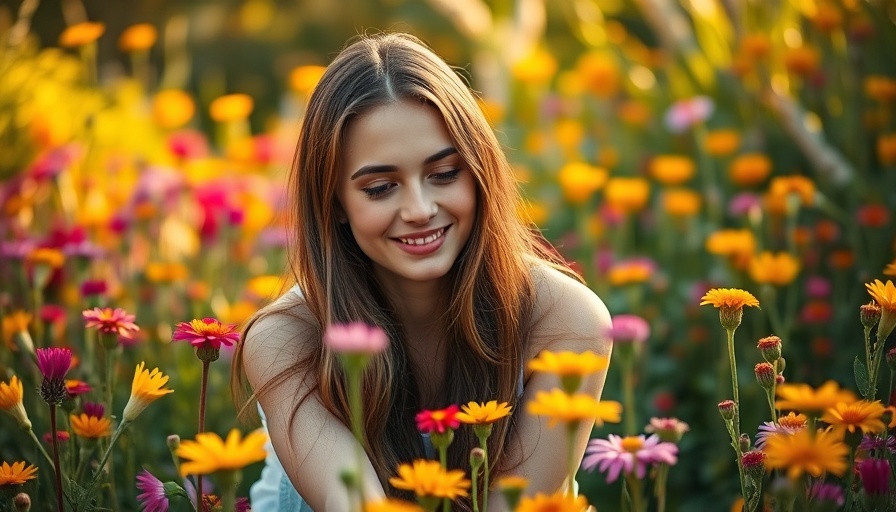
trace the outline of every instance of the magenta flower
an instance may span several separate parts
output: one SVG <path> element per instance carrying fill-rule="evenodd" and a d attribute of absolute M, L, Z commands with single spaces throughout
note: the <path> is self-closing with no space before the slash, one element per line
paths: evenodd
<path fill-rule="evenodd" d="M 341 353 L 362 354 L 371 355 L 383 351 L 388 345 L 389 341 L 385 331 L 375 326 L 369 326 L 359 321 L 347 324 L 335 324 L 328 326 L 324 334 L 324 344 L 334 351 Z"/>
<path fill-rule="evenodd" d="M 826 503 L 834 504 L 838 507 L 842 507 L 845 503 L 844 489 L 836 484 L 818 481 L 814 481 L 809 490 L 809 499 L 812 505 L 818 505 L 819 507 Z"/>
<path fill-rule="evenodd" d="M 49 404 L 59 405 L 68 395 L 65 381 L 65 377 L 71 367 L 72 353 L 69 348 L 41 348 L 36 350 L 36 354 L 38 367 L 43 377 L 39 391 L 42 398 Z"/>
<path fill-rule="evenodd" d="M 56 431 L 56 438 L 58 442 L 65 442 L 70 440 L 70 436 L 69 432 L 65 431 Z M 53 439 L 52 432 L 47 432 L 42 435 L 42 439 L 46 444 L 52 445 Z"/>
<path fill-rule="evenodd" d="M 240 335 L 235 324 L 225 324 L 213 318 L 204 318 L 200 320 L 196 319 L 189 322 L 182 322 L 177 325 L 172 338 L 175 341 L 187 341 L 196 348 L 206 348 L 219 349 L 223 346 L 232 346 L 239 342 Z"/>
<path fill-rule="evenodd" d="M 861 476 L 862 485 L 866 494 L 872 497 L 885 496 L 889 496 L 890 465 L 889 460 L 885 459 L 868 458 L 857 464 L 858 470 Z"/>
<path fill-rule="evenodd" d="M 90 417 L 98 418 L 99 419 L 104 417 L 105 409 L 104 405 L 100 403 L 90 402 L 86 402 L 83 406 L 83 413 Z"/>
<path fill-rule="evenodd" d="M 712 114 L 714 110 L 714 103 L 711 98 L 704 96 L 696 96 L 692 98 L 675 102 L 665 113 L 664 120 L 666 127 L 673 133 L 681 133 L 694 126 L 708 119 Z"/>
<path fill-rule="evenodd" d="M 135 316 L 120 308 L 100 308 L 96 307 L 91 310 L 86 310 L 82 312 L 86 328 L 95 328 L 102 333 L 113 333 L 125 338 L 131 338 L 133 333 L 140 330 L 138 326 L 134 323 Z"/>
<path fill-rule="evenodd" d="M 607 440 L 601 439 L 592 439 L 588 444 L 582 465 L 586 470 L 593 471 L 596 467 L 600 472 L 608 471 L 607 482 L 612 483 L 617 479 L 620 473 L 627 475 L 633 474 L 640 479 L 644 479 L 648 465 L 663 463 L 673 466 L 677 461 L 678 447 L 673 443 L 661 441 L 657 435 L 652 435 L 645 439 L 644 435 L 623 437 L 611 433 Z"/>
<path fill-rule="evenodd" d="M 85 297 L 99 295 L 103 295 L 107 293 L 107 285 L 105 280 L 86 280 L 81 284 L 80 291 L 81 295 Z"/>
<path fill-rule="evenodd" d="M 85 394 L 91 391 L 92 387 L 88 383 L 84 381 L 74 379 L 70 379 L 65 381 L 68 395 L 69 398 L 73 398 L 79 395 Z"/>
<path fill-rule="evenodd" d="M 415 417 L 418 429 L 421 433 L 428 434 L 437 433 L 442 434 L 449 430 L 454 430 L 460 427 L 460 420 L 456 417 L 459 412 L 459 408 L 456 404 L 452 404 L 445 408 L 438 410 L 424 410 L 418 413 Z"/>
<path fill-rule="evenodd" d="M 145 469 L 143 469 L 137 476 L 136 488 L 143 492 L 137 496 L 138 503 L 141 505 L 143 512 L 167 512 L 169 508 L 169 501 L 164 488 L 164 484 Z"/>
<path fill-rule="evenodd" d="M 612 325 L 608 332 L 614 343 L 635 343 L 639 344 L 644 342 L 650 337 L 650 326 L 648 322 L 640 316 L 628 314 L 621 314 L 612 317 Z"/>

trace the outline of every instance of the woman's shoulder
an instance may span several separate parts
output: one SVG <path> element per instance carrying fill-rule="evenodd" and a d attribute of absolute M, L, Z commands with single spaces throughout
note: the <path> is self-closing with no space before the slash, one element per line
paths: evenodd
<path fill-rule="evenodd" d="M 534 298 L 529 352 L 534 356 L 541 350 L 564 350 L 579 351 L 590 350 L 600 353 L 609 353 L 610 347 L 608 332 L 611 322 L 609 311 L 604 303 L 597 294 L 578 279 L 548 263 L 533 264 L 532 271 Z"/>
<path fill-rule="evenodd" d="M 251 370 L 264 368 L 264 374 L 269 376 L 283 369 L 284 365 L 294 363 L 315 346 L 320 341 L 320 329 L 304 298 L 294 290 L 289 291 L 260 310 L 249 322 L 245 330 L 243 353 L 243 364 L 249 374 L 256 373 Z M 255 375 L 262 380 L 268 380 L 260 375 Z"/>

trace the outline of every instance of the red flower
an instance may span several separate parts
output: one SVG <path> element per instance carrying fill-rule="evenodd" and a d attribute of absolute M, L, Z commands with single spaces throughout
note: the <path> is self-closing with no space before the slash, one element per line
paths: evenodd
<path fill-rule="evenodd" d="M 449 429 L 457 429 L 460 424 L 460 420 L 456 417 L 459 410 L 458 405 L 452 404 L 444 409 L 438 410 L 425 410 L 417 414 L 415 418 L 418 430 L 422 433 L 430 434 L 434 432 L 439 433 L 444 433 Z"/>
<path fill-rule="evenodd" d="M 232 346 L 239 342 L 240 335 L 235 324 L 225 324 L 213 318 L 205 318 L 201 320 L 195 319 L 190 322 L 182 322 L 177 325 L 172 338 L 175 341 L 187 341 L 196 348 L 205 348 L 220 349 L 221 346 Z"/>

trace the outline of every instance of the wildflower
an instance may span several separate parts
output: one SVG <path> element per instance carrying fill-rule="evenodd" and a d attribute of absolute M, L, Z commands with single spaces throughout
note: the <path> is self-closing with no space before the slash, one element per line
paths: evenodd
<path fill-rule="evenodd" d="M 883 273 L 885 275 L 896 276 L 896 260 L 894 260 L 894 261 L 890 263 L 884 268 Z"/>
<path fill-rule="evenodd" d="M 70 440 L 70 436 L 69 432 L 65 431 L 57 430 L 56 435 L 56 440 L 59 442 L 66 442 Z M 47 432 L 42 435 L 42 440 L 49 445 L 52 445 L 53 441 L 53 437 L 52 432 Z"/>
<path fill-rule="evenodd" d="M 770 363 L 776 362 L 781 356 L 781 341 L 780 337 L 773 335 L 759 339 L 757 346 L 764 360 Z"/>
<path fill-rule="evenodd" d="M 809 488 L 809 499 L 812 504 L 821 507 L 827 502 L 834 505 L 839 508 L 845 505 L 845 498 L 843 488 L 835 484 L 821 481 L 814 481 Z"/>
<path fill-rule="evenodd" d="M 505 402 L 498 402 L 493 400 L 485 403 L 479 403 L 472 401 L 461 407 L 461 412 L 456 413 L 456 418 L 460 421 L 466 424 L 490 424 L 510 415 L 511 411 L 511 407 Z"/>
<path fill-rule="evenodd" d="M 378 327 L 368 325 L 358 322 L 353 323 L 330 325 L 324 335 L 324 345 L 337 352 L 342 353 L 372 355 L 385 350 L 389 343 L 388 337 L 384 331 Z"/>
<path fill-rule="evenodd" d="M 766 462 L 768 469 L 784 469 L 791 480 L 799 479 L 806 471 L 815 477 L 820 477 L 823 473 L 828 472 L 841 477 L 848 467 L 846 459 L 849 449 L 847 445 L 838 440 L 836 434 L 824 430 L 820 430 L 813 434 L 807 428 L 789 435 L 783 434 L 776 434 L 769 436 L 763 449 L 768 456 Z"/>
<path fill-rule="evenodd" d="M 759 302 L 753 295 L 746 291 L 739 289 L 716 288 L 709 291 L 703 296 L 700 305 L 711 305 L 719 309 L 719 313 L 721 325 L 726 329 L 735 329 L 740 325 L 742 317 L 742 311 L 744 306 L 759 307 Z"/>
<path fill-rule="evenodd" d="M 622 408 L 620 403 L 613 401 L 598 401 L 592 395 L 581 393 L 570 395 L 559 389 L 555 388 L 549 391 L 538 391 L 534 399 L 527 404 L 527 409 L 530 414 L 541 416 L 547 416 L 549 420 L 548 425 L 552 427 L 561 421 L 568 424 L 580 421 L 594 421 L 600 426 L 605 421 L 616 423 L 621 421 L 620 416 Z"/>
<path fill-rule="evenodd" d="M 642 101 L 630 100 L 625 100 L 620 103 L 618 107 L 617 114 L 620 120 L 624 123 L 636 127 L 645 125 L 651 117 L 650 107 Z"/>
<path fill-rule="evenodd" d="M 105 24 L 97 22 L 82 22 L 67 27 L 62 33 L 59 38 L 59 45 L 63 47 L 74 48 L 86 45 L 95 42 L 105 31 Z"/>
<path fill-rule="evenodd" d="M 878 454 L 883 454 L 885 450 L 892 454 L 896 454 L 896 437 L 890 435 L 883 438 L 876 435 L 865 434 L 863 437 L 857 449 L 860 451 L 870 452 L 868 453 L 878 452 Z"/>
<path fill-rule="evenodd" d="M 866 495 L 873 500 L 877 498 L 889 496 L 890 466 L 889 460 L 885 458 L 870 458 L 862 461 L 857 464 L 858 471 L 861 476 L 862 485 Z"/>
<path fill-rule="evenodd" d="M 527 487 L 529 483 L 526 478 L 515 475 L 506 475 L 501 477 L 496 481 L 495 485 L 500 491 L 504 498 L 509 510 L 518 510 L 517 506 L 524 491 Z"/>
<path fill-rule="evenodd" d="M 291 88 L 295 91 L 303 95 L 310 95 L 311 91 L 315 88 L 325 71 L 327 67 L 316 65 L 304 65 L 293 69 L 290 73 L 288 80 Z"/>
<path fill-rule="evenodd" d="M 11 465 L 4 461 L 0 467 L 0 487 L 11 485 L 19 485 L 23 484 L 29 480 L 36 478 L 37 467 L 30 465 L 26 466 L 26 461 L 15 462 Z"/>
<path fill-rule="evenodd" d="M 75 379 L 66 379 L 65 382 L 66 389 L 68 394 L 68 398 L 71 399 L 77 396 L 85 394 L 90 392 L 92 388 L 87 382 Z"/>
<path fill-rule="evenodd" d="M 896 325 L 896 288 L 892 281 L 888 280 L 884 283 L 877 279 L 872 283 L 866 283 L 866 287 L 870 295 L 878 304 L 881 308 L 881 317 L 877 329 L 877 339 L 881 342 L 887 338 Z"/>
<path fill-rule="evenodd" d="M 123 413 L 123 421 L 128 422 L 132 421 L 147 407 L 155 400 L 174 391 L 163 387 L 167 384 L 169 377 L 160 372 L 158 368 L 155 368 L 151 371 L 144 369 L 144 362 L 141 362 L 136 368 L 132 384 L 131 394 Z"/>
<path fill-rule="evenodd" d="M 608 332 L 609 337 L 616 343 L 631 343 L 640 344 L 645 342 L 650 337 L 650 324 L 643 318 L 637 315 L 623 314 L 612 316 L 612 324 Z"/>
<path fill-rule="evenodd" d="M 201 320 L 195 319 L 190 322 L 181 322 L 176 327 L 172 339 L 176 341 L 188 341 L 196 350 L 197 356 L 204 361 L 214 361 L 218 359 L 221 346 L 232 346 L 239 342 L 240 335 L 235 324 L 225 324 L 213 318 L 205 318 Z"/>
<path fill-rule="evenodd" d="M 394 498 L 386 498 L 381 500 L 364 502 L 363 512 L 423 512 L 424 510 L 419 505 Z"/>
<path fill-rule="evenodd" d="M 26 347 L 31 347 L 29 352 L 33 352 L 33 342 L 31 342 L 30 334 L 28 330 L 29 325 L 32 319 L 32 315 L 24 310 L 15 310 L 3 316 L 2 321 L 2 334 L 5 345 L 12 351 L 17 350 L 16 340 L 17 336 L 20 340 L 25 341 Z"/>
<path fill-rule="evenodd" d="M 470 488 L 471 482 L 464 478 L 465 474 L 462 470 L 446 470 L 438 461 L 428 460 L 416 460 L 411 464 L 401 464 L 398 469 L 398 476 L 389 478 L 389 483 L 398 489 L 413 491 L 419 497 L 456 499 L 455 498 L 468 495 L 466 489 Z"/>
<path fill-rule="evenodd" d="M 169 500 L 165 490 L 165 485 L 148 471 L 144 469 L 138 473 L 136 486 L 139 491 L 143 491 L 137 496 L 137 500 L 142 506 L 142 512 L 167 512 L 169 507 Z"/>
<path fill-rule="evenodd" d="M 733 160 L 729 165 L 728 174 L 732 183 L 742 187 L 747 187 L 757 185 L 765 180 L 771 172 L 772 168 L 772 162 L 767 155 L 759 153 L 750 153 L 740 155 Z"/>
<path fill-rule="evenodd" d="M 72 430 L 78 436 L 88 439 L 97 439 L 101 437 L 107 437 L 111 435 L 111 419 L 85 412 L 80 414 L 71 414 L 69 418 Z"/>
<path fill-rule="evenodd" d="M 757 382 L 765 389 L 771 389 L 775 386 L 776 380 L 776 372 L 774 366 L 766 361 L 755 365 L 754 372 Z"/>
<path fill-rule="evenodd" d="M 599 355 L 590 350 L 580 353 L 568 351 L 553 352 L 544 350 L 539 353 L 537 357 L 528 363 L 528 368 L 534 371 L 553 373 L 562 377 L 574 375 L 581 377 L 607 368 L 609 361 L 608 357 Z"/>
<path fill-rule="evenodd" d="M 737 268 L 742 268 L 746 266 L 755 250 L 756 246 L 756 242 L 755 237 L 750 229 L 722 229 L 714 232 L 707 237 L 705 244 L 706 249 L 709 253 L 729 258 Z"/>
<path fill-rule="evenodd" d="M 536 85 L 548 83 L 555 75 L 557 68 L 557 63 L 552 54 L 541 47 L 537 47 L 532 49 L 512 64 L 511 71 L 514 78 L 521 83 L 534 84 Z"/>
<path fill-rule="evenodd" d="M 725 156 L 730 154 L 737 150 L 740 145 L 740 135 L 736 130 L 724 129 L 708 131 L 704 142 L 704 146 L 707 153 L 713 156 Z"/>
<path fill-rule="evenodd" d="M 189 271 L 183 264 L 176 262 L 164 262 L 155 261 L 147 263 L 144 270 L 145 276 L 150 282 L 160 284 L 168 284 L 182 282 L 187 278 Z"/>
<path fill-rule="evenodd" d="M 576 496 L 571 496 L 563 492 L 558 492 L 551 495 L 546 495 L 542 493 L 536 493 L 536 495 L 531 497 L 523 497 L 515 510 L 517 512 L 585 512 L 589 507 L 587 500 L 584 496 L 580 495 Z"/>
<path fill-rule="evenodd" d="M 643 209 L 649 200 L 650 188 L 649 184 L 645 179 L 638 177 L 611 177 L 607 183 L 604 192 L 604 196 L 607 204 L 618 211 L 630 213 L 639 211 Z"/>
<path fill-rule="evenodd" d="M 876 147 L 878 159 L 882 165 L 891 165 L 896 163 L 896 133 L 892 133 L 888 134 L 882 134 L 878 136 Z"/>
<path fill-rule="evenodd" d="M 819 51 L 810 46 L 801 46 L 788 49 L 784 57 L 784 63 L 786 68 L 792 73 L 804 76 L 808 76 L 818 69 L 820 58 Z"/>
<path fill-rule="evenodd" d="M 459 406 L 452 404 L 445 408 L 438 410 L 425 410 L 418 413 L 415 417 L 418 429 L 421 433 L 428 434 L 435 433 L 442 434 L 450 429 L 453 430 L 458 428 L 461 420 L 457 417 L 459 412 Z"/>
<path fill-rule="evenodd" d="M 728 421 L 733 420 L 736 414 L 737 408 L 737 404 L 732 400 L 724 400 L 718 404 L 718 409 L 720 414 L 724 420 Z"/>
<path fill-rule="evenodd" d="M 580 56 L 576 65 L 576 69 L 586 90 L 598 98 L 607 99 L 615 96 L 619 89 L 621 83 L 621 79 L 619 66 L 613 56 L 605 52 L 591 51 Z"/>
<path fill-rule="evenodd" d="M 19 492 L 13 499 L 13 507 L 16 512 L 29 512 L 31 508 L 31 499 L 29 495 L 24 492 Z"/>
<path fill-rule="evenodd" d="M 631 284 L 643 283 L 649 280 L 655 270 L 656 266 L 652 261 L 646 258 L 630 258 L 613 264 L 607 273 L 607 280 L 615 286 L 621 286 Z"/>
<path fill-rule="evenodd" d="M 790 284 L 796 277 L 800 269 L 800 264 L 798 259 L 787 252 L 781 252 L 776 254 L 769 251 L 764 251 L 758 255 L 752 258 L 749 265 L 749 274 L 754 281 L 759 284 L 768 284 L 781 287 Z"/>
<path fill-rule="evenodd" d="M 661 441 L 658 436 L 652 435 L 646 438 L 642 435 L 622 437 L 610 433 L 607 440 L 601 439 L 592 439 L 588 444 L 582 467 L 590 471 L 598 468 L 601 472 L 608 471 L 607 482 L 610 483 L 616 480 L 622 471 L 626 475 L 634 474 L 638 479 L 644 479 L 648 465 L 659 463 L 674 465 L 677 461 L 678 448 L 675 444 Z"/>
<path fill-rule="evenodd" d="M 714 110 L 715 105 L 711 98 L 704 96 L 698 96 L 685 100 L 681 100 L 673 104 L 666 112 L 664 116 L 664 121 L 668 130 L 673 133 L 681 133 L 695 125 L 703 122 L 711 116 Z"/>
<path fill-rule="evenodd" d="M 176 455 L 186 460 L 180 466 L 181 475 L 201 475 L 213 473 L 223 470 L 235 470 L 240 469 L 252 463 L 263 460 L 267 454 L 264 448 L 267 437 L 263 431 L 257 430 L 250 433 L 243 439 L 238 429 L 232 429 L 225 440 L 213 432 L 203 432 L 197 434 L 195 440 L 183 440 L 176 450 Z"/>
<path fill-rule="evenodd" d="M 158 33 L 155 27 L 148 23 L 140 23 L 131 26 L 125 29 L 120 36 L 118 40 L 118 47 L 124 52 L 132 52 L 150 49 L 155 43 L 157 39 Z"/>
<path fill-rule="evenodd" d="M 15 419 L 19 427 L 27 431 L 31 429 L 32 425 L 23 404 L 23 386 L 17 376 L 13 376 L 8 384 L 5 382 L 0 382 L 0 409 L 7 413 Z"/>
<path fill-rule="evenodd" d="M 807 205 L 812 205 L 814 202 L 815 188 L 814 184 L 809 178 L 799 175 L 791 175 L 787 176 L 777 176 L 773 178 L 769 186 L 769 199 L 772 203 L 771 205 L 778 211 L 783 211 L 787 209 L 777 207 L 782 204 L 786 205 L 789 197 L 794 197 L 800 199 L 798 204 Z"/>
<path fill-rule="evenodd" d="M 86 310 L 82 312 L 86 328 L 96 328 L 100 333 L 113 334 L 125 338 L 131 338 L 134 332 L 141 330 L 134 322 L 135 316 L 127 313 L 124 309 L 118 308 L 97 308 L 90 310 Z"/>
<path fill-rule="evenodd" d="M 167 89 L 158 92 L 153 96 L 152 103 L 152 116 L 154 121 L 160 128 L 168 130 L 179 128 L 187 124 L 193 117 L 195 113 L 195 104 L 192 98 L 187 92 L 177 89 Z M 192 132 L 184 132 L 179 140 L 183 140 L 183 137 L 187 136 Z M 199 140 L 204 142 L 204 138 Z"/>
<path fill-rule="evenodd" d="M 601 167 L 593 166 L 583 162 L 569 162 L 562 167 L 558 174 L 558 180 L 565 198 L 573 204 L 583 204 L 597 191 L 601 189 L 606 183 L 608 179 L 608 171 Z"/>
<path fill-rule="evenodd" d="M 250 116 L 254 106 L 253 98 L 245 94 L 231 94 L 219 97 L 212 101 L 209 107 L 209 112 L 211 117 L 214 121 L 223 123 L 244 120 Z"/>
<path fill-rule="evenodd" d="M 886 226 L 889 222 L 889 208 L 878 203 L 860 205 L 856 212 L 856 219 L 859 225 L 865 227 L 878 228 Z"/>
<path fill-rule="evenodd" d="M 651 176 L 659 182 L 665 185 L 679 185 L 685 183 L 693 177 L 696 167 L 693 160 L 689 157 L 678 155 L 660 155 L 653 158 L 649 165 L 649 172 Z"/>
<path fill-rule="evenodd" d="M 789 383 L 780 385 L 776 388 L 776 393 L 779 399 L 775 404 L 776 409 L 787 410 L 794 410 L 809 413 L 820 413 L 834 406 L 839 402 L 856 402 L 856 396 L 849 389 L 841 389 L 835 381 L 828 380 L 816 390 L 806 384 Z"/>
<path fill-rule="evenodd" d="M 49 404 L 59 405 L 67 396 L 67 392 L 64 379 L 71 366 L 72 356 L 71 350 L 67 348 L 42 348 L 36 350 L 36 354 L 38 367 L 43 377 L 40 389 L 41 397 Z"/>
<path fill-rule="evenodd" d="M 100 296 L 107 293 L 107 285 L 105 280 L 85 280 L 80 287 L 80 292 L 83 297 Z"/>
<path fill-rule="evenodd" d="M 825 411 L 821 419 L 833 427 L 833 430 L 842 434 L 847 430 L 853 434 L 859 428 L 864 434 L 884 432 L 887 427 L 881 419 L 885 411 L 885 407 L 878 401 L 869 402 L 866 399 L 854 402 L 839 402 Z"/>
<path fill-rule="evenodd" d="M 745 452 L 742 454 L 740 463 L 744 470 L 745 474 L 756 480 L 762 478 L 765 472 L 765 463 L 767 456 L 762 450 L 751 450 Z"/>
<path fill-rule="evenodd" d="M 656 434 L 662 441 L 669 442 L 678 443 L 686 432 L 690 430 L 689 424 L 675 418 L 663 418 L 653 417 L 645 428 L 645 432 Z"/>

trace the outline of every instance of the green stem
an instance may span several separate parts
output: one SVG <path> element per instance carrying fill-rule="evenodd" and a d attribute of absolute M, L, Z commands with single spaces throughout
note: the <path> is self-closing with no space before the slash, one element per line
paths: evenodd
<path fill-rule="evenodd" d="M 97 467 L 97 469 L 87 486 L 88 490 L 94 486 L 103 471 L 103 468 L 110 457 L 113 448 L 116 442 L 125 429 L 129 426 L 130 422 L 126 421 L 122 421 L 114 432 L 104 453 Z"/>
<path fill-rule="evenodd" d="M 490 478 L 489 457 L 487 446 L 488 435 L 479 437 L 480 447 L 484 452 L 483 471 L 483 494 L 482 498 L 483 504 L 482 510 L 487 512 L 488 508 L 489 482 Z"/>
<path fill-rule="evenodd" d="M 53 460 L 42 445 L 40 441 L 32 429 L 27 429 L 30 436 L 35 443 L 37 447 L 54 470 L 55 472 L 55 465 Z"/>
<path fill-rule="evenodd" d="M 61 467 L 59 461 L 59 455 L 56 422 L 56 404 L 50 404 L 50 417 L 52 441 L 53 453 L 53 463 L 55 478 L 55 487 L 57 502 L 57 512 L 64 512 L 63 503 L 63 493 Z"/>
<path fill-rule="evenodd" d="M 202 368 L 200 392 L 198 418 L 198 433 L 201 433 L 205 431 L 205 416 L 207 392 L 209 367 L 210 362 L 206 360 L 202 360 Z M 197 479 L 197 500 L 201 503 L 203 492 L 203 485 L 202 478 L 200 475 Z"/>
<path fill-rule="evenodd" d="M 478 468 L 471 472 L 471 490 L 473 509 L 474 512 L 479 512 L 478 492 L 479 478 L 478 480 L 479 473 Z M 486 491 L 484 494 L 488 493 Z"/>
<path fill-rule="evenodd" d="M 628 486 L 632 504 L 632 512 L 645 512 L 641 480 L 635 475 L 632 473 L 626 475 L 625 481 L 625 485 Z"/>
<path fill-rule="evenodd" d="M 732 427 L 732 443 L 737 455 L 737 463 L 742 496 L 746 499 L 744 470 L 741 464 L 742 453 L 739 442 L 740 432 L 739 409 L 740 409 L 739 396 L 739 390 L 737 374 L 734 344 L 734 338 L 735 328 L 726 328 L 726 334 L 730 371 L 732 380 L 733 400 L 735 403 L 735 409 Z"/>
<path fill-rule="evenodd" d="M 654 494 L 657 499 L 657 512 L 665 512 L 666 506 L 666 488 L 669 470 L 669 464 L 661 464 L 660 463 L 655 481 L 655 487 Z"/>
<path fill-rule="evenodd" d="M 574 442 L 574 437 L 578 424 L 575 422 L 570 422 L 568 426 L 567 435 L 567 458 L 569 474 L 568 477 L 567 496 L 574 499 L 575 493 L 575 477 L 580 462 L 575 459 Z"/>
<path fill-rule="evenodd" d="M 439 457 L 441 466 L 447 470 L 447 446 L 440 443 L 438 448 L 439 450 Z M 449 512 L 451 509 L 450 502 L 448 498 L 442 498 L 442 508 L 443 512 Z"/>
<path fill-rule="evenodd" d="M 348 389 L 352 431 L 356 439 L 355 452 L 357 467 L 357 479 L 358 493 L 361 505 L 365 502 L 364 497 L 365 493 L 364 482 L 364 469 L 365 445 L 363 427 L 363 407 L 361 393 L 361 368 L 350 368 L 348 371 L 348 379 L 349 389 Z"/>
<path fill-rule="evenodd" d="M 866 357 L 866 368 L 869 380 L 868 392 L 865 397 L 867 399 L 872 400 L 871 386 L 872 382 L 872 375 L 871 375 L 873 359 L 872 358 L 872 350 L 870 334 L 871 330 L 871 327 L 864 327 L 864 337 Z"/>
<path fill-rule="evenodd" d="M 625 435 L 637 435 L 635 412 L 635 395 L 634 391 L 635 385 L 634 380 L 635 380 L 633 368 L 633 358 L 631 354 L 627 354 L 623 361 L 622 378 L 623 379 L 624 425 Z"/>

